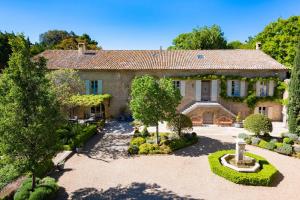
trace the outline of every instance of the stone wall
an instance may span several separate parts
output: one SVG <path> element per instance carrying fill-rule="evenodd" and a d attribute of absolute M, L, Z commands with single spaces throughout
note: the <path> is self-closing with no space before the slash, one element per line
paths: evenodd
<path fill-rule="evenodd" d="M 282 113 L 282 105 L 279 103 L 274 102 L 270 101 L 266 102 L 259 102 L 256 106 L 255 110 L 253 111 L 256 113 L 258 113 L 258 107 L 266 107 L 267 109 L 268 117 L 273 121 L 281 121 L 283 120 Z"/>
<path fill-rule="evenodd" d="M 235 75 L 249 77 L 264 77 L 276 75 L 283 79 L 285 78 L 286 74 L 284 71 L 268 70 L 258 70 L 254 71 L 248 70 L 220 70 L 216 71 L 210 70 L 140 70 L 136 71 L 132 70 L 120 70 L 116 71 L 112 70 L 81 70 L 79 73 L 81 78 L 84 80 L 103 80 L 103 93 L 107 93 L 113 95 L 110 104 L 110 112 L 112 117 L 117 117 L 122 109 L 126 107 L 129 113 L 128 107 L 130 99 L 130 88 L 132 79 L 136 76 L 139 76 L 147 74 L 159 77 L 164 77 L 185 76 L 201 74 Z M 182 110 L 183 109 L 195 101 L 195 80 L 187 80 L 186 83 L 185 95 L 182 100 L 182 103 L 179 105 L 178 110 Z M 218 101 L 223 104 L 226 108 L 236 114 L 240 111 L 244 117 L 249 114 L 249 110 L 246 104 L 231 102 L 226 102 L 221 100 L 223 99 L 218 98 Z M 281 119 L 281 114 L 277 116 L 279 108 L 276 107 L 273 115 L 273 119 Z M 220 86 L 220 80 L 217 84 Z M 217 89 L 220 90 L 220 87 Z"/>
<path fill-rule="evenodd" d="M 209 112 L 213 113 L 213 124 L 216 124 L 218 119 L 222 117 L 226 117 L 227 118 L 232 119 L 234 120 L 232 116 L 227 112 L 220 108 L 214 107 L 206 108 L 207 107 L 203 108 L 197 108 L 186 115 L 192 118 L 197 117 L 198 117 L 202 118 L 204 122 L 202 123 L 205 123 L 204 117 L 203 117 L 205 113 Z"/>

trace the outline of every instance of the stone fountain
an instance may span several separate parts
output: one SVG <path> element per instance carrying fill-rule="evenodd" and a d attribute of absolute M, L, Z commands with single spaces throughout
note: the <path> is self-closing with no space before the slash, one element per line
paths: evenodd
<path fill-rule="evenodd" d="M 235 154 L 226 154 L 222 157 L 221 158 L 221 162 L 223 165 L 239 172 L 255 172 L 260 169 L 260 164 L 254 159 L 248 156 L 244 155 L 245 151 L 246 142 L 242 139 L 237 138 L 236 141 L 236 149 Z"/>

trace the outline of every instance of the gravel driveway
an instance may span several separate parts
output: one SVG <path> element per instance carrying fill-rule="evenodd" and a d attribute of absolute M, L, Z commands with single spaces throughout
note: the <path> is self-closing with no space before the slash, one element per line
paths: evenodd
<path fill-rule="evenodd" d="M 85 154 L 75 155 L 66 162 L 64 173 L 53 175 L 58 178 L 59 184 L 62 188 L 57 199 L 216 199 L 229 200 L 256 199 L 254 200 L 300 199 L 300 175 L 299 171 L 300 159 L 296 159 L 251 146 L 247 146 L 247 150 L 260 155 L 266 158 L 277 167 L 280 173 L 272 187 L 261 187 L 237 185 L 211 173 L 206 155 L 219 149 L 227 149 L 234 148 L 234 139 L 231 135 L 213 134 L 205 134 L 201 132 L 199 142 L 195 145 L 178 151 L 171 155 L 144 156 L 130 157 L 126 156 L 126 148 L 130 137 L 129 133 L 132 132 L 132 128 L 125 124 L 109 124 L 104 136 L 100 134 L 91 139 L 91 140 L 85 148 Z"/>

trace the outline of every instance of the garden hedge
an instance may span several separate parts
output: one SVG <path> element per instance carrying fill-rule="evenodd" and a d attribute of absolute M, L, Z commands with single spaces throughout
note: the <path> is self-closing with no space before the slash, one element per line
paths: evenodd
<path fill-rule="evenodd" d="M 239 184 L 247 185 L 264 186 L 270 186 L 273 180 L 277 173 L 277 169 L 266 160 L 264 158 L 254 154 L 248 153 L 245 154 L 255 159 L 260 163 L 261 167 L 260 171 L 251 173 L 248 173 L 238 172 L 222 165 L 220 160 L 223 155 L 228 154 L 233 154 L 236 152 L 233 150 L 221 150 L 223 151 L 218 151 L 209 155 L 208 158 L 210 166 L 212 172 L 232 182 Z"/>
<path fill-rule="evenodd" d="M 36 181 L 37 185 L 33 192 L 31 190 L 31 186 L 32 182 L 31 178 L 26 179 L 22 184 L 20 188 L 19 188 L 14 196 L 14 200 L 39 200 L 54 199 L 59 188 L 54 178 L 46 177 L 42 179 L 37 178 Z"/>

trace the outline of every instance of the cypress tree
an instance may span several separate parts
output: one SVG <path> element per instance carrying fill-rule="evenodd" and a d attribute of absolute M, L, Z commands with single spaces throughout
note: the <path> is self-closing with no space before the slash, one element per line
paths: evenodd
<path fill-rule="evenodd" d="M 300 135 L 300 42 L 297 47 L 297 51 L 296 56 L 294 61 L 294 65 L 291 71 L 291 79 L 289 85 L 289 94 L 288 113 L 288 117 L 289 131 L 296 134 Z"/>

